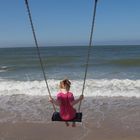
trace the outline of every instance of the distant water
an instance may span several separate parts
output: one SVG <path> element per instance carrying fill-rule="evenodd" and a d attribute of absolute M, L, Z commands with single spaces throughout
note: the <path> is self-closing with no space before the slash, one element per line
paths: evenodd
<path fill-rule="evenodd" d="M 36 50 L 36 48 L 30 47 L 24 48 L 0 48 L 0 122 L 7 121 L 14 121 L 18 118 L 32 121 L 35 120 L 45 121 L 48 111 L 52 112 L 51 104 L 48 103 L 46 95 L 48 94 L 42 73 L 39 61 Z M 133 98 L 133 101 L 130 99 L 127 100 L 128 110 L 130 106 L 140 107 L 136 105 L 137 98 L 140 98 L 140 46 L 94 46 L 91 51 L 91 55 L 88 72 L 86 84 L 84 93 L 85 97 L 94 97 L 91 99 L 98 97 L 109 97 L 107 104 L 112 105 L 112 102 L 118 105 L 117 108 L 126 104 L 116 97 L 120 96 L 124 98 Z M 87 46 L 74 46 L 70 47 L 44 47 L 40 48 L 42 58 L 50 89 L 52 95 L 55 96 L 59 89 L 59 83 L 64 77 L 68 77 L 72 81 L 72 85 L 71 90 L 75 96 L 79 96 L 81 94 L 83 82 L 86 61 L 87 51 Z M 100 105 L 104 104 L 105 100 L 98 102 L 96 101 L 96 106 L 94 102 L 90 101 L 85 102 L 84 106 L 88 106 L 88 108 L 92 108 L 101 112 L 100 109 Z"/>
<path fill-rule="evenodd" d="M 87 79 L 131 79 L 133 80 L 140 79 L 140 46 L 94 46 L 91 51 L 91 56 L 89 64 L 88 75 Z M 68 77 L 71 79 L 83 79 L 84 75 L 86 59 L 87 51 L 87 46 L 74 46 L 70 47 L 44 47 L 40 48 L 41 54 L 45 69 L 48 79 L 63 79 L 63 77 Z M 35 47 L 28 47 L 24 48 L 0 48 L 0 79 L 17 80 L 23 81 L 32 80 L 43 80 L 43 77 Z"/>
<path fill-rule="evenodd" d="M 86 91 L 88 96 L 92 95 L 109 96 L 133 96 L 140 97 L 140 46 L 96 46 L 91 48 L 91 55 L 90 59 L 86 85 Z M 37 52 L 35 47 L 27 47 L 25 48 L 1 48 L 0 51 L 0 94 L 29 94 L 28 92 L 30 90 L 30 94 L 36 95 L 41 91 L 40 95 L 46 95 L 46 89 L 43 76 L 38 57 Z M 80 94 L 83 82 L 88 46 L 66 46 L 64 47 L 41 47 L 40 51 L 43 63 L 52 93 L 57 93 L 59 81 L 66 77 L 73 81 L 72 86 L 72 90 L 76 91 L 76 95 Z M 94 93 L 91 92 L 94 91 Z"/>

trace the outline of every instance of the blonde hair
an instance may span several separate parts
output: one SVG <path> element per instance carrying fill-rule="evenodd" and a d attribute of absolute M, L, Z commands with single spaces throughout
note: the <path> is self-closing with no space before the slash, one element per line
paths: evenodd
<path fill-rule="evenodd" d="M 70 90 L 71 82 L 67 79 L 65 79 L 61 81 L 60 84 L 60 88 L 63 88 L 67 90 L 68 92 Z"/>

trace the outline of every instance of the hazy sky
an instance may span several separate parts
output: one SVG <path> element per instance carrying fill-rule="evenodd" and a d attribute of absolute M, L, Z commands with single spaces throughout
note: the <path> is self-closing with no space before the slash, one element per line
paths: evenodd
<path fill-rule="evenodd" d="M 37 38 L 40 46 L 45 46 L 56 45 L 84 45 L 88 44 L 91 25 L 93 6 L 94 0 L 29 0 L 30 7 L 32 12 L 33 22 L 35 26 Z M 93 41 L 96 44 L 140 44 L 140 0 L 98 0 L 98 3 Z M 24 0 L 0 0 L 0 47 L 29 46 L 34 45 L 32 34 L 28 18 L 24 2 Z"/>

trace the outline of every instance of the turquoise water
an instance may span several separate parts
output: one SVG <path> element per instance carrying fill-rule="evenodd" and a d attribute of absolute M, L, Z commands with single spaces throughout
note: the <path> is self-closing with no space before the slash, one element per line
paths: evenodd
<path fill-rule="evenodd" d="M 92 47 L 90 60 L 87 78 L 92 79 L 116 79 L 114 78 L 121 79 L 140 79 L 140 46 L 128 45 L 130 46 L 96 46 Z M 85 66 L 88 46 L 64 46 L 62 47 L 40 47 L 41 56 L 43 61 L 43 66 L 44 64 L 46 74 L 49 79 L 61 79 L 64 77 L 68 77 L 71 79 L 83 79 L 84 76 Z M 31 80 L 42 80 L 43 77 L 36 49 L 35 47 L 26 47 L 24 48 L 0 48 L 0 79 L 8 79 L 25 81 L 30 79 Z"/>

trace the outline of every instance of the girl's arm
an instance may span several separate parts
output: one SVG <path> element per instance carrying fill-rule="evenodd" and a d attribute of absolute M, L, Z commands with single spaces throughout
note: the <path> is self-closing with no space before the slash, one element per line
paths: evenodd
<path fill-rule="evenodd" d="M 81 94 L 79 98 L 74 100 L 74 101 L 71 102 L 72 107 L 73 106 L 80 102 L 82 99 L 83 101 L 84 96 L 82 95 Z"/>
<path fill-rule="evenodd" d="M 52 103 L 53 103 L 58 106 L 60 106 L 61 102 L 58 100 L 56 100 L 51 97 L 49 97 L 49 101 Z"/>

